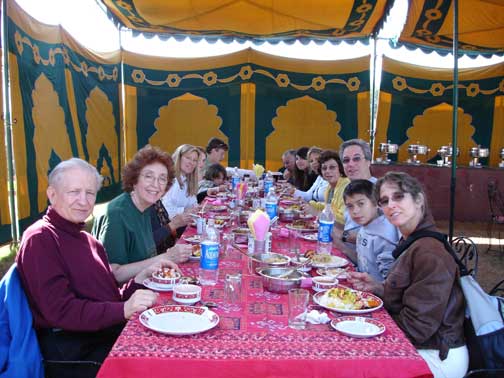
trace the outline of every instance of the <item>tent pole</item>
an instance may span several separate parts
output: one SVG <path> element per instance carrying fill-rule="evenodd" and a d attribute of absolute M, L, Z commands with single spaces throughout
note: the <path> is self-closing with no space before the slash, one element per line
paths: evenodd
<path fill-rule="evenodd" d="M 12 120 L 10 96 L 9 87 L 9 67 L 8 56 L 9 52 L 8 39 L 8 29 L 7 24 L 8 20 L 7 13 L 7 0 L 2 0 L 2 34 L 1 38 L 2 46 L 2 78 L 3 116 L 4 124 L 7 167 L 8 190 L 9 202 L 9 209 L 11 217 L 11 227 L 12 245 L 15 246 L 19 243 L 19 222 L 15 198 L 16 190 L 14 176 L 14 167 L 13 162 L 14 160 L 12 142 Z"/>
<path fill-rule="evenodd" d="M 449 230 L 449 240 L 452 241 L 453 237 L 454 222 L 455 200 L 457 156 L 458 144 L 457 140 L 458 118 L 458 0 L 453 0 L 453 57 L 454 61 L 453 74 L 453 109 L 452 140 L 452 159 L 451 172 L 450 195 L 450 207 Z"/>
<path fill-rule="evenodd" d="M 377 35 L 374 35 L 373 39 L 374 45 L 371 60 L 372 58 L 372 70 L 371 87 L 370 94 L 371 108 L 370 131 L 370 146 L 372 157 L 372 161 L 374 161 L 374 156 L 375 134 L 376 126 L 375 122 L 376 102 L 375 94 L 376 90 L 376 81 L 377 47 Z"/>

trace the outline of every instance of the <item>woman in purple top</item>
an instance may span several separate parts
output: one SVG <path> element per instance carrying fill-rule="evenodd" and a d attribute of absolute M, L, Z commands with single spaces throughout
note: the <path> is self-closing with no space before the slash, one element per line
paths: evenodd
<path fill-rule="evenodd" d="M 106 253 L 101 243 L 84 230 L 84 221 L 91 214 L 102 179 L 94 167 L 80 159 L 73 158 L 57 165 L 49 176 L 48 197 L 51 204 L 43 218 L 32 225 L 25 231 L 17 257 L 18 269 L 30 304 L 39 341 L 44 358 L 51 360 L 82 360 L 102 362 L 108 353 L 126 320 L 136 313 L 151 307 L 156 302 L 157 294 L 144 288 L 140 283 L 163 265 L 178 269 L 175 264 L 167 260 L 163 260 L 143 270 L 120 287 L 109 265 Z M 51 372 L 55 376 L 78 376 L 78 369 L 73 365 L 69 371 Z"/>

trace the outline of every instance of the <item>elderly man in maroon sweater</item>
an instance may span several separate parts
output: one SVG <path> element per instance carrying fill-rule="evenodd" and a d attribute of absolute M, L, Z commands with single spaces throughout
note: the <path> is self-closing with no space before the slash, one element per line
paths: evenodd
<path fill-rule="evenodd" d="M 81 360 L 102 362 L 106 356 L 125 323 L 133 314 L 151 307 L 156 302 L 157 294 L 144 288 L 140 283 L 154 271 L 162 266 L 178 267 L 168 260 L 160 262 L 146 269 L 120 287 L 111 271 L 105 250 L 101 243 L 83 229 L 86 218 L 91 214 L 102 179 L 94 167 L 80 159 L 73 158 L 58 164 L 50 174 L 47 195 L 51 204 L 43 218 L 28 228 L 24 233 L 17 259 L 18 268 L 33 314 L 34 324 L 44 358 L 48 360 Z M 79 371 L 73 366 L 62 371 L 48 372 L 54 376 L 79 376 Z M 81 372 L 81 376 L 93 376 L 96 372 Z"/>

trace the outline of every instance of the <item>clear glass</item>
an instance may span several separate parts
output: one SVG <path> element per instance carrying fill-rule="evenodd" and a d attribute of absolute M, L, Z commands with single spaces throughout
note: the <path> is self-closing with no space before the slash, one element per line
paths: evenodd
<path fill-rule="evenodd" d="M 235 274 L 227 274 L 225 278 L 224 298 L 226 303 L 233 304 L 239 303 L 241 300 L 242 278 L 240 272 Z"/>
<path fill-rule="evenodd" d="M 305 289 L 290 289 L 288 292 L 288 324 L 290 328 L 297 329 L 305 329 L 306 325 L 306 321 L 307 311 L 310 295 L 309 291 Z"/>

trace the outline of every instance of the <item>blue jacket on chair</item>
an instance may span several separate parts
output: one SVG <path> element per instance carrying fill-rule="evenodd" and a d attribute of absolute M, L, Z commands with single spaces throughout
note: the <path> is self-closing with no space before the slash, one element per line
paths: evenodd
<path fill-rule="evenodd" d="M 0 378 L 7 378 L 11 377 L 22 378 L 44 378 L 43 359 L 39 346 L 35 331 L 32 325 L 32 316 L 28 302 L 17 271 L 16 264 L 13 264 L 0 282 Z"/>

